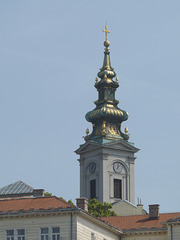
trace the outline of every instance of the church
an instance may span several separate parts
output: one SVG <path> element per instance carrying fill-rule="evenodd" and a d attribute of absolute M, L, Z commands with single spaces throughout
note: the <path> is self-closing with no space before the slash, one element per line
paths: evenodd
<path fill-rule="evenodd" d="M 106 39 L 104 43 L 105 48 L 103 65 L 98 74 L 96 79 L 95 86 L 98 92 L 98 100 L 95 102 L 96 108 L 86 114 L 86 120 L 92 123 L 92 127 L 93 129 L 91 135 L 87 128 L 87 134 L 85 138 L 86 143 L 80 146 L 80 148 L 75 152 L 80 155 L 80 196 L 89 198 L 87 199 L 95 198 L 101 202 L 113 203 L 120 199 L 124 199 L 134 204 L 135 200 L 134 183 L 134 173 L 135 157 L 134 155 L 139 149 L 135 147 L 133 143 L 129 142 L 128 128 L 125 128 L 125 133 L 122 132 L 121 126 L 122 122 L 128 120 L 128 113 L 124 110 L 120 109 L 118 106 L 119 101 L 115 99 L 115 94 L 116 90 L 119 86 L 118 79 L 114 70 L 111 66 L 109 47 L 110 43 L 107 36 L 109 32 L 107 25 L 104 30 L 106 34 Z"/>
<path fill-rule="evenodd" d="M 105 34 L 104 49 L 104 58 L 103 65 L 98 74 L 94 85 L 98 93 L 98 98 L 95 102 L 95 108 L 87 113 L 85 117 L 88 122 L 92 123 L 92 132 L 86 129 L 85 143 L 81 145 L 75 152 L 79 155 L 80 175 L 80 197 L 77 198 L 76 207 L 55 196 L 44 196 L 44 189 L 35 189 L 21 181 L 9 185 L 5 187 L 0 188 L 0 240 L 89 240 L 180 240 L 180 212 L 174 213 L 160 213 L 158 204 L 149 205 L 149 214 L 145 211 L 140 201 L 136 207 L 135 202 L 135 188 L 134 184 L 135 172 L 134 170 L 136 157 L 135 154 L 140 150 L 130 141 L 127 127 L 123 131 L 121 127 L 122 123 L 128 119 L 128 112 L 119 108 L 119 102 L 115 96 L 116 90 L 119 86 L 118 78 L 111 64 L 108 35 L 109 32 L 107 24 L 103 30 Z M 96 218 L 88 212 L 88 200 L 95 198 L 102 203 L 107 202 L 112 204 L 112 210 L 116 212 L 117 216 Z"/>

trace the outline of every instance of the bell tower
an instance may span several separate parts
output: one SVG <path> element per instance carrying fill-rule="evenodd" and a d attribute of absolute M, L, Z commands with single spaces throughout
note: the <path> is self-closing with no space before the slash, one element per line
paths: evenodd
<path fill-rule="evenodd" d="M 80 156 L 79 160 L 80 166 L 80 197 L 85 197 L 89 199 L 94 198 L 101 202 L 105 202 L 112 203 L 123 198 L 134 204 L 135 193 L 134 186 L 134 171 L 135 157 L 134 155 L 139 149 L 134 146 L 134 144 L 129 142 L 128 128 L 125 128 L 125 134 L 121 130 L 121 124 L 128 119 L 128 113 L 118 107 L 119 101 L 115 99 L 115 91 L 119 86 L 118 79 L 114 70 L 111 66 L 109 49 L 110 43 L 108 40 L 108 33 L 110 33 L 107 24 L 103 30 L 106 38 L 104 44 L 105 48 L 103 65 L 98 74 L 95 83 L 95 87 L 98 92 L 98 100 L 94 102 L 96 106 L 93 110 L 87 113 L 85 117 L 87 121 L 92 123 L 92 132 L 90 135 L 88 129 L 86 130 L 85 143 L 81 145 L 75 152 Z"/>

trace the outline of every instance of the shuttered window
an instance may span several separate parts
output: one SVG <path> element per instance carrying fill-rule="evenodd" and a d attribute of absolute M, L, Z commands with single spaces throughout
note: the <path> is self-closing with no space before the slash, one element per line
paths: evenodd
<path fill-rule="evenodd" d="M 119 179 L 114 179 L 114 198 L 117 198 L 122 199 L 122 181 Z"/>
<path fill-rule="evenodd" d="M 91 199 L 96 198 L 96 180 L 94 179 L 95 180 L 91 180 L 90 183 L 90 197 Z"/>

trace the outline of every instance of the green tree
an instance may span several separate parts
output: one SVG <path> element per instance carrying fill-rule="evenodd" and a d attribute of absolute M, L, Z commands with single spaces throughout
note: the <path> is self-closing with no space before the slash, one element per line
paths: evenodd
<path fill-rule="evenodd" d="M 63 197 L 59 197 L 60 199 L 66 202 L 66 201 Z"/>
<path fill-rule="evenodd" d="M 68 203 L 72 204 L 70 205 L 74 205 L 74 204 L 71 199 L 67 201 L 69 202 Z"/>
<path fill-rule="evenodd" d="M 67 201 L 62 197 L 59 197 L 60 199 L 71 204 L 71 205 L 75 205 L 74 204 L 71 199 Z"/>
<path fill-rule="evenodd" d="M 98 217 L 117 216 L 115 212 L 110 210 L 112 208 L 112 204 L 110 204 L 106 202 L 102 203 L 97 200 L 94 198 L 95 199 L 91 199 L 89 203 L 88 208 L 89 213 L 90 213 L 95 216 Z"/>
<path fill-rule="evenodd" d="M 44 196 L 53 196 L 52 193 L 46 192 L 45 191 Z M 70 205 L 74 205 L 74 204 L 71 199 L 67 201 L 69 202 L 68 203 L 72 204 Z M 66 202 L 67 202 L 63 197 L 59 197 L 60 199 Z"/>
<path fill-rule="evenodd" d="M 45 191 L 44 196 L 52 196 L 52 193 L 46 192 Z"/>

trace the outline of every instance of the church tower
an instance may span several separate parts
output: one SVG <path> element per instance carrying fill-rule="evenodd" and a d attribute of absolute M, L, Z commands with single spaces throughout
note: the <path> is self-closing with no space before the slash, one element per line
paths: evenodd
<path fill-rule="evenodd" d="M 134 204 L 135 193 L 134 186 L 134 170 L 135 158 L 134 154 L 139 150 L 132 143 L 128 142 L 129 138 L 127 127 L 124 134 L 121 130 L 121 124 L 128 119 L 128 113 L 118 107 L 119 101 L 115 99 L 115 91 L 119 86 L 118 79 L 114 70 L 111 66 L 108 36 L 109 30 L 106 24 L 104 31 L 106 36 L 106 39 L 104 43 L 105 48 L 103 65 L 96 77 L 95 87 L 98 92 L 98 99 L 95 103 L 96 107 L 91 111 L 87 113 L 85 117 L 87 121 L 92 123 L 92 132 L 90 135 L 88 128 L 85 133 L 87 134 L 84 138 L 86 142 L 79 147 L 75 152 L 80 155 L 79 161 L 80 165 L 80 197 L 85 197 L 89 199 L 96 198 L 98 201 L 112 203 L 123 198 Z"/>

